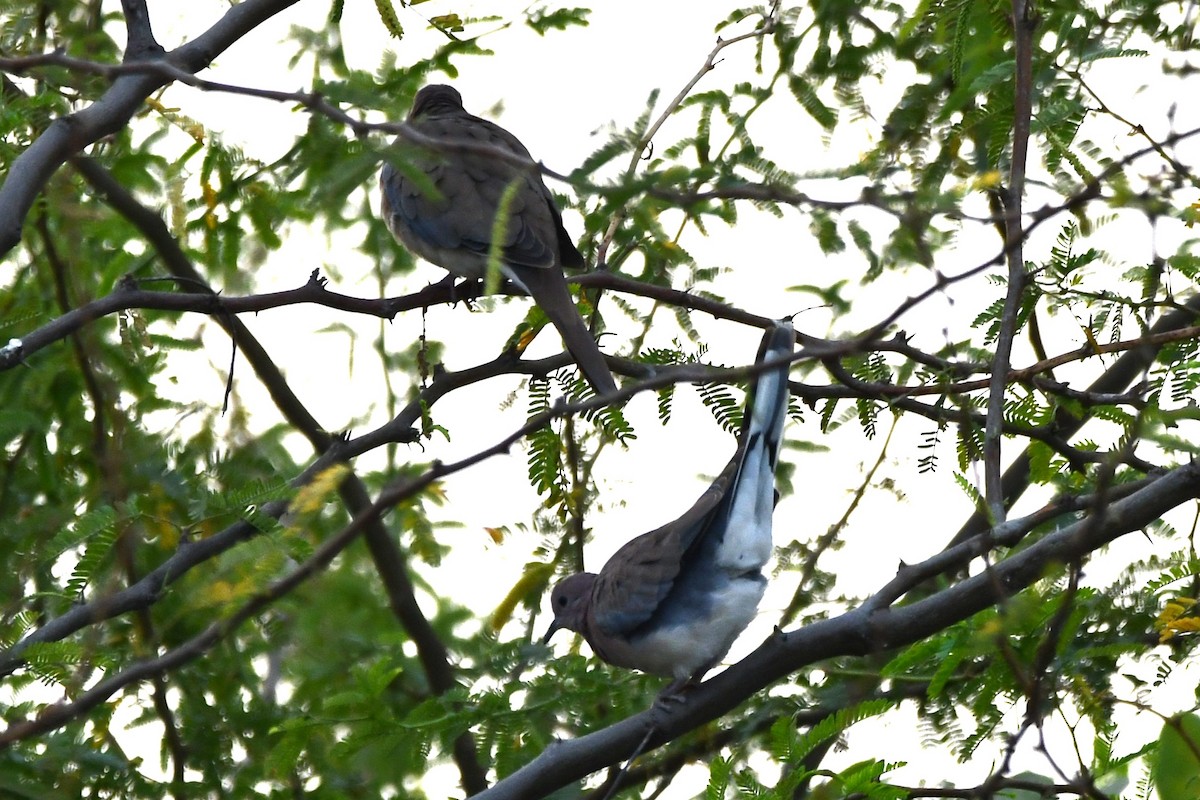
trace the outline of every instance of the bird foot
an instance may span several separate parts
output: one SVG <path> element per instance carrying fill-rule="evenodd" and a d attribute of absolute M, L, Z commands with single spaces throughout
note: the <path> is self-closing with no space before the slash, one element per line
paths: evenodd
<path fill-rule="evenodd" d="M 460 300 L 465 304 L 470 311 L 476 311 L 475 299 L 483 294 L 483 283 L 482 279 L 466 279 L 454 286 L 451 291 L 451 298 L 452 302 L 456 303 Z"/>
<path fill-rule="evenodd" d="M 458 276 L 448 271 L 445 277 L 430 286 L 446 290 L 451 304 L 456 304 L 461 300 L 467 305 L 470 310 L 474 310 L 473 299 L 480 294 L 479 290 L 473 288 L 476 284 L 481 284 L 481 280 L 468 278 L 458 282 Z"/>
<path fill-rule="evenodd" d="M 651 709 L 651 715 L 654 727 L 659 727 L 658 723 L 663 715 L 671 713 L 676 706 L 686 702 L 687 694 L 699 684 L 698 678 L 694 676 L 684 679 L 677 679 L 662 690 L 656 698 Z"/>

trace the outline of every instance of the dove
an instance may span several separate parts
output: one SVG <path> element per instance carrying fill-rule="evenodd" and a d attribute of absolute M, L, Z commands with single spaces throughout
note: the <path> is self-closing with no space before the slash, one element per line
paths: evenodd
<path fill-rule="evenodd" d="M 598 657 L 613 665 L 676 678 L 664 694 L 699 679 L 725 656 L 735 640 L 753 619 L 768 582 L 761 571 L 773 552 L 772 519 L 776 497 L 774 478 L 788 406 L 787 362 L 757 375 L 733 458 L 692 508 L 676 520 L 625 543 L 597 573 L 583 572 L 562 579 L 551 592 L 552 622 L 543 640 L 547 644 L 556 631 L 566 629 L 582 634 Z M 780 322 L 765 334 L 756 363 L 782 359 L 793 352 L 795 336 L 791 322 Z"/>
<path fill-rule="evenodd" d="M 589 384 L 600 394 L 615 393 L 617 386 L 593 337 L 576 310 L 562 268 L 582 268 L 585 261 L 563 226 L 561 214 L 538 172 L 501 157 L 496 151 L 532 161 L 529 151 L 508 130 L 465 111 L 460 93 L 451 86 L 436 84 L 423 87 L 416 96 L 406 122 L 411 129 L 436 143 L 426 151 L 406 144 L 404 169 L 386 162 L 380 175 L 382 217 L 395 238 L 414 254 L 464 279 L 483 279 L 494 244 L 498 246 L 499 268 L 504 277 L 532 298 L 553 323 Z"/>

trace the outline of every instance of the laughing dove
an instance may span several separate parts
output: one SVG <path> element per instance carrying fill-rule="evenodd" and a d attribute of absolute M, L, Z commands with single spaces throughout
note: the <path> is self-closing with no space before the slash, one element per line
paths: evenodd
<path fill-rule="evenodd" d="M 564 228 L 560 213 L 536 169 L 512 162 L 486 150 L 498 150 L 531 162 L 530 153 L 512 134 L 495 124 L 465 112 L 459 92 L 447 85 L 429 85 L 418 91 L 407 121 L 412 130 L 446 147 L 423 150 L 406 149 L 403 168 L 387 163 L 381 171 L 382 215 L 392 233 L 408 250 L 462 278 L 484 278 L 500 216 L 506 217 L 498 246 L 499 268 L 505 278 L 532 297 L 561 334 L 567 348 L 594 389 L 602 395 L 616 391 L 616 385 L 593 338 L 576 309 L 562 272 L 563 267 L 582 268 L 585 262 Z"/>
<path fill-rule="evenodd" d="M 753 618 L 768 581 L 761 571 L 772 553 L 772 517 L 775 501 L 774 475 L 788 406 L 787 363 L 759 375 L 745 413 L 737 450 L 731 461 L 694 506 L 680 518 L 628 542 L 616 552 L 597 574 L 585 572 L 564 578 L 550 595 L 554 619 L 543 641 L 564 627 L 582 634 L 598 657 L 612 664 L 676 678 L 667 692 L 698 679 L 722 659 Z M 794 350 L 794 327 L 786 321 L 766 332 L 756 363 L 783 358 Z"/>

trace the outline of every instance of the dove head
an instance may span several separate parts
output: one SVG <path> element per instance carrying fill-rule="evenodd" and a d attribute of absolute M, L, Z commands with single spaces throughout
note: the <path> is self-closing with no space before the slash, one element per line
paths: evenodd
<path fill-rule="evenodd" d="M 442 84 L 432 84 L 424 87 L 417 92 L 409 116 L 410 120 L 425 115 L 449 112 L 463 112 L 462 98 L 459 92 L 451 86 Z"/>
<path fill-rule="evenodd" d="M 591 600 L 594 583 L 597 575 L 585 572 L 572 575 L 559 582 L 552 591 L 551 602 L 554 618 L 549 629 L 543 638 L 543 643 L 547 643 L 553 634 L 561 629 L 584 633 L 586 616 Z"/>

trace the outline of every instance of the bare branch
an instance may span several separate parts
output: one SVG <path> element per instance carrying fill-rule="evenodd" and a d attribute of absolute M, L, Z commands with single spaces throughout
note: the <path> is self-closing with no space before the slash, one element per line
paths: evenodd
<path fill-rule="evenodd" d="M 1025 172 L 1032 112 L 1032 33 L 1037 21 L 1028 0 L 1012 0 L 1012 21 L 1014 34 L 1015 84 L 1013 139 L 1008 188 L 1005 193 L 1005 255 L 1008 265 L 1007 288 L 990 380 L 983 448 L 985 499 L 994 523 L 1003 522 L 1007 513 L 1001 481 L 1001 447 L 1004 404 L 1012 347 L 1027 279 L 1023 253 L 1024 236 L 1022 207 L 1025 188 Z"/>
<path fill-rule="evenodd" d="M 1015 592 L 1043 578 L 1048 565 L 1068 563 L 1121 536 L 1140 529 L 1180 503 L 1200 497 L 1200 465 L 1188 464 L 1177 468 L 1125 498 L 1106 507 L 1100 518 L 1088 517 L 1051 534 L 994 565 L 994 576 L 978 574 L 913 604 L 883 608 L 873 601 L 836 617 L 818 621 L 794 631 L 776 633 L 743 660 L 700 685 L 683 700 L 665 712 L 647 711 L 576 739 L 555 742 L 530 763 L 477 796 L 478 800 L 496 800 L 543 796 L 624 758 L 645 736 L 648 727 L 655 726 L 648 743 L 652 749 L 736 708 L 753 694 L 802 667 L 834 657 L 881 652 L 915 642 L 972 615 L 998 601 L 997 584 L 1003 592 Z"/>
<path fill-rule="evenodd" d="M 121 4 L 123 9 L 126 23 L 127 44 L 124 56 L 126 61 L 133 61 L 150 57 L 159 57 L 163 52 L 153 33 L 148 10 L 145 0 L 122 0 Z"/>
<path fill-rule="evenodd" d="M 718 56 L 724 49 L 743 41 L 761 38 L 770 34 L 775 28 L 780 4 L 777 0 L 770 7 L 769 11 L 755 29 L 746 33 L 726 40 L 718 37 L 716 44 L 699 69 L 668 104 L 655 120 L 639 138 L 638 145 L 633 148 L 630 161 L 624 173 L 626 177 L 632 176 L 636 171 L 644 150 L 653 140 L 658 131 L 675 112 L 703 77 L 713 70 L 718 63 Z M 619 209 L 613 215 L 608 227 L 597 249 L 597 263 L 605 264 L 606 253 L 626 215 L 624 209 Z"/>

